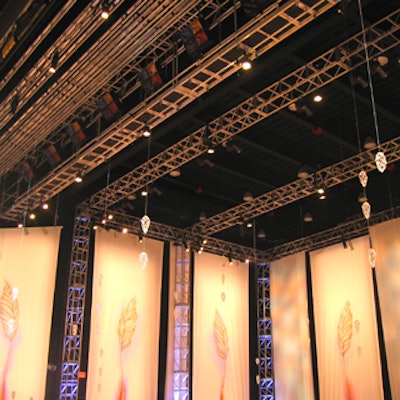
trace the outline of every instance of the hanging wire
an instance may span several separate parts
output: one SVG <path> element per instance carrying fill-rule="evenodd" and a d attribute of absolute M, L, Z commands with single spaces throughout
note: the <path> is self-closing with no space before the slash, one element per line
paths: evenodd
<path fill-rule="evenodd" d="M 108 201 L 110 192 L 109 193 L 110 189 L 109 185 L 110 183 L 110 162 L 108 162 L 106 180 L 106 189 L 105 193 L 104 210 L 104 218 L 107 218 L 108 205 Z"/>
<path fill-rule="evenodd" d="M 144 213 L 146 216 L 148 212 L 149 194 L 149 187 L 150 175 L 149 177 L 150 169 L 150 165 L 149 160 L 150 160 L 151 140 L 151 136 L 148 137 L 147 152 L 147 169 L 146 174 L 147 172 L 147 177 L 146 182 L 145 189 L 147 193 L 145 200 L 145 208 Z"/>
<path fill-rule="evenodd" d="M 370 86 L 370 92 L 371 102 L 373 114 L 374 124 L 377 144 L 380 151 L 380 139 L 378 123 L 375 100 L 373 84 L 368 50 L 365 30 L 365 26 L 362 8 L 361 0 L 358 0 L 358 4 L 362 33 L 366 63 L 368 78 L 368 82 Z"/>

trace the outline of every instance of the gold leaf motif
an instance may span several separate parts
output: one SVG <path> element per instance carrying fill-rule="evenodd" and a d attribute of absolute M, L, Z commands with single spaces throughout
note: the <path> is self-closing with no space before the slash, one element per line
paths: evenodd
<path fill-rule="evenodd" d="M 135 331 L 137 319 L 136 304 L 136 300 L 134 296 L 127 304 L 123 309 L 119 320 L 118 327 L 118 335 L 120 343 L 121 351 L 128 347 L 130 344 Z"/>
<path fill-rule="evenodd" d="M 4 334 L 8 339 L 12 340 L 15 338 L 19 324 L 19 309 L 18 300 L 11 286 L 6 280 L 0 300 L 0 317 Z"/>
<path fill-rule="evenodd" d="M 337 329 L 337 341 L 339 349 L 342 356 L 347 352 L 351 344 L 351 340 L 353 332 L 353 316 L 350 307 L 350 302 L 347 300 L 340 316 Z"/>
<path fill-rule="evenodd" d="M 214 338 L 218 354 L 221 359 L 225 361 L 227 357 L 229 349 L 228 342 L 228 338 L 227 334 L 226 327 L 220 315 L 216 309 L 215 313 L 214 324 Z"/>

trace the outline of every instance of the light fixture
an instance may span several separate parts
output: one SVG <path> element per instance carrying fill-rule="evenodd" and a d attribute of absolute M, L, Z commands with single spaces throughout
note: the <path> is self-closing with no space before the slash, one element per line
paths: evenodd
<path fill-rule="evenodd" d="M 248 264 L 250 263 L 250 260 L 247 258 L 246 257 L 245 263 Z"/>
<path fill-rule="evenodd" d="M 21 227 L 22 229 L 24 225 L 22 223 L 18 223 L 17 227 L 21 229 Z"/>
<path fill-rule="evenodd" d="M 98 225 L 94 225 L 93 228 L 93 230 L 98 230 L 99 226 L 98 228 Z"/>
<path fill-rule="evenodd" d="M 253 224 L 252 225 L 252 221 L 248 221 L 246 224 L 247 229 L 248 228 L 252 228 Z"/>
<path fill-rule="evenodd" d="M 139 243 L 143 243 L 143 236 L 141 235 L 139 235 Z"/>
<path fill-rule="evenodd" d="M 262 229 L 261 228 L 257 234 L 257 238 L 260 239 L 264 239 L 266 238 L 266 234 L 264 230 Z"/>
<path fill-rule="evenodd" d="M 107 219 L 109 220 L 113 220 L 114 217 L 113 214 L 108 214 Z"/>
<path fill-rule="evenodd" d="M 389 62 L 389 58 L 387 56 L 383 55 L 379 56 L 378 56 L 376 60 L 381 66 L 385 66 Z"/>
<path fill-rule="evenodd" d="M 56 51 L 54 51 L 51 62 L 51 65 L 49 69 L 49 72 L 53 74 L 56 72 L 58 66 L 59 60 L 59 53 L 56 49 Z"/>
<path fill-rule="evenodd" d="M 246 71 L 251 69 L 252 68 L 252 64 L 250 59 L 249 58 L 247 54 L 246 54 L 243 59 L 241 63 L 241 65 L 242 69 Z"/>
<path fill-rule="evenodd" d="M 315 103 L 319 103 L 322 102 L 323 98 L 320 94 L 316 94 L 313 98 L 313 100 Z"/>
<path fill-rule="evenodd" d="M 30 213 L 29 216 L 30 221 L 31 220 L 35 220 L 36 218 L 36 214 L 34 213 Z"/>
<path fill-rule="evenodd" d="M 78 184 L 83 182 L 83 178 L 81 174 L 79 174 L 81 173 L 77 174 L 74 180 L 77 184 L 78 182 Z"/>
<path fill-rule="evenodd" d="M 127 234 L 128 232 L 128 228 L 124 227 L 123 229 L 122 227 L 122 232 L 123 234 Z"/>
<path fill-rule="evenodd" d="M 145 197 L 148 195 L 148 191 L 145 189 L 144 188 L 141 192 L 141 194 L 144 198 Z"/>
<path fill-rule="evenodd" d="M 326 198 L 326 193 L 320 193 L 319 196 L 320 201 L 321 200 L 325 200 Z"/>
<path fill-rule="evenodd" d="M 325 194 L 325 189 L 322 187 L 318 187 L 320 188 L 316 188 L 318 189 L 316 190 L 318 194 L 322 195 Z"/>
<path fill-rule="evenodd" d="M 203 139 L 203 142 L 207 149 L 207 153 L 210 154 L 214 154 L 215 152 L 214 146 L 212 141 L 208 136 Z M 209 135 L 209 129 L 207 126 L 206 131 L 206 135 Z"/>
<path fill-rule="evenodd" d="M 204 221 L 206 219 L 206 215 L 204 211 L 202 211 L 201 213 L 200 211 L 199 217 L 199 221 Z"/>
<path fill-rule="evenodd" d="M 364 147 L 364 149 L 369 150 L 375 148 L 377 145 L 376 141 L 370 136 L 368 136 L 365 140 L 363 145 Z"/>
<path fill-rule="evenodd" d="M 151 135 L 151 129 L 146 125 L 144 128 L 143 132 L 143 136 L 146 137 L 150 137 Z"/>
<path fill-rule="evenodd" d="M 49 208 L 49 204 L 46 202 L 42 202 L 41 207 L 43 210 L 48 210 Z"/>
<path fill-rule="evenodd" d="M 231 257 L 230 256 L 228 257 L 229 265 L 232 265 L 233 263 L 233 261 Z"/>
<path fill-rule="evenodd" d="M 252 193 L 248 190 L 244 193 L 243 198 L 243 200 L 246 201 L 252 201 L 254 198 Z"/>
<path fill-rule="evenodd" d="M 109 18 L 110 12 L 110 8 L 109 1 L 105 0 L 102 1 L 101 10 L 101 18 L 105 20 L 107 20 Z"/>
<path fill-rule="evenodd" d="M 204 245 L 208 243 L 208 239 L 206 238 L 205 237 L 202 241 L 202 245 L 203 243 Z"/>
<path fill-rule="evenodd" d="M 181 174 L 181 172 L 179 168 L 176 169 L 169 172 L 169 174 L 170 176 L 175 178 L 180 176 Z"/>
<path fill-rule="evenodd" d="M 104 226 L 105 225 L 107 221 L 106 218 L 103 218 L 101 222 Z"/>
<path fill-rule="evenodd" d="M 304 222 L 309 223 L 313 221 L 313 217 L 310 212 L 306 212 L 304 215 L 303 220 Z"/>
<path fill-rule="evenodd" d="M 297 172 L 297 177 L 300 179 L 304 179 L 308 177 L 309 176 L 309 172 L 306 166 L 302 165 Z"/>

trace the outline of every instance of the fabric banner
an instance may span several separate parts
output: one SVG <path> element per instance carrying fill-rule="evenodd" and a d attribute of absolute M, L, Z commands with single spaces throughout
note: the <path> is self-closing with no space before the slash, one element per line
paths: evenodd
<path fill-rule="evenodd" d="M 371 233 L 373 246 L 377 253 L 376 270 L 376 276 L 379 296 L 386 353 L 392 397 L 394 399 L 400 399 L 400 291 L 400 219 L 396 219 L 371 227 Z"/>
<path fill-rule="evenodd" d="M 215 399 L 244 400 L 249 399 L 249 319 L 248 310 L 249 304 L 248 281 L 248 264 L 236 261 L 231 265 L 225 257 L 203 253 L 196 254 L 194 274 L 193 343 L 193 383 L 192 392 L 194 400 Z"/>
<path fill-rule="evenodd" d="M 313 379 L 310 346 L 307 287 L 305 260 L 305 253 L 299 253 L 271 262 L 270 267 L 270 290 L 273 345 L 273 358 L 275 382 L 275 400 L 309 400 L 314 398 Z"/>
<path fill-rule="evenodd" d="M 95 242 L 90 340 L 88 367 L 87 398 L 99 400 L 157 400 L 159 330 L 160 320 L 160 305 L 163 253 L 163 243 L 145 238 L 141 244 L 137 236 L 99 229 L 96 232 Z"/>
<path fill-rule="evenodd" d="M 376 322 L 376 315 L 373 290 L 372 274 L 368 260 L 369 241 L 367 237 L 362 237 L 346 243 L 332 246 L 311 253 L 311 268 L 315 317 L 316 337 L 320 398 L 326 400 L 346 400 L 383 399 L 383 394 Z"/>
<path fill-rule="evenodd" d="M 47 370 L 49 343 L 59 244 L 61 227 L 41 227 L 39 228 L 14 228 L 0 229 L 0 381 L 0 399 L 13 399 L 17 400 L 36 399 L 44 399 Z"/>

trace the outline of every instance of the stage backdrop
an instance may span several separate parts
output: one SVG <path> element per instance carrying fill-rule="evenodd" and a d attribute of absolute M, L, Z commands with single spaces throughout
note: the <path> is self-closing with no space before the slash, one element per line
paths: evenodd
<path fill-rule="evenodd" d="M 145 238 L 141 245 L 137 236 L 99 229 L 96 233 L 95 243 L 91 321 L 87 392 L 88 399 L 109 400 L 153 400 L 157 399 L 159 330 L 163 243 Z M 148 254 L 148 264 L 143 269 L 144 251 Z"/>
<path fill-rule="evenodd" d="M 371 271 L 368 260 L 368 251 L 369 247 L 368 238 L 364 237 L 347 242 L 347 248 L 341 244 L 315 251 L 311 253 L 311 266 L 313 293 L 313 302 L 315 314 L 316 336 L 320 398 L 326 400 L 354 400 L 371 399 L 378 400 L 383 398 L 375 309 Z"/>
<path fill-rule="evenodd" d="M 194 272 L 194 301 L 193 356 L 193 400 L 216 399 L 243 400 L 249 399 L 249 322 L 248 309 L 249 305 L 248 280 L 248 265 L 234 260 L 233 264 L 229 265 L 228 259 L 224 257 L 204 253 L 196 254 Z"/>
<path fill-rule="evenodd" d="M 381 309 L 382 321 L 391 389 L 393 399 L 400 399 L 400 291 L 400 220 L 396 219 L 371 227 L 371 231 L 373 246 L 377 252 L 376 271 L 377 283 Z"/>
<path fill-rule="evenodd" d="M 305 261 L 305 253 L 299 253 L 271 262 L 270 267 L 270 288 L 273 343 L 273 351 L 275 386 L 275 399 L 280 400 L 309 400 L 314 398 L 313 381 L 310 347 L 307 289 Z"/>
<path fill-rule="evenodd" d="M 60 232 L 61 227 L 19 228 L 0 229 L 0 381 L 0 399 L 13 399 L 17 400 L 34 399 L 44 399 L 48 359 L 49 339 L 50 333 Z"/>

